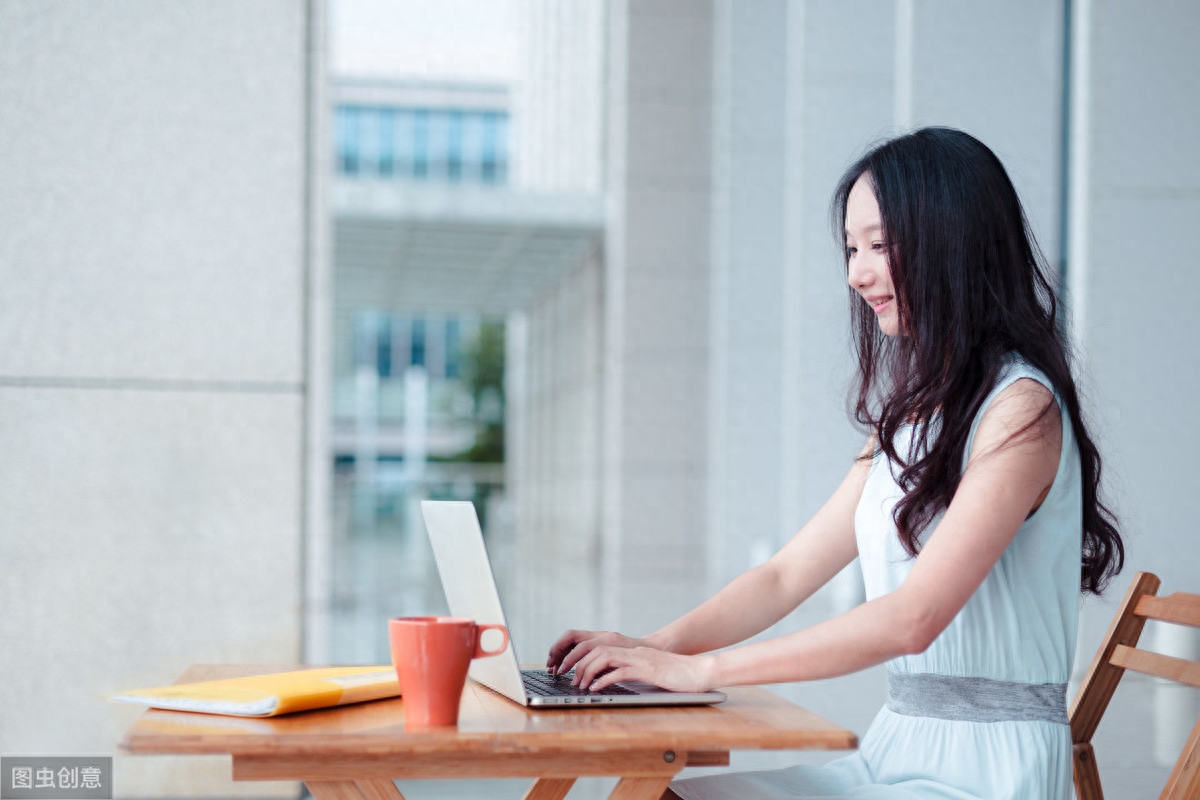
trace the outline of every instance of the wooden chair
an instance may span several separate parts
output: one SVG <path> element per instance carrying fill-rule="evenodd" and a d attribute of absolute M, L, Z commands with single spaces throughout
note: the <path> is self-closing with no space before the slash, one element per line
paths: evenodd
<path fill-rule="evenodd" d="M 1200 663 L 1136 648 L 1146 619 L 1200 627 L 1200 595 L 1183 593 L 1162 597 L 1155 595 L 1161 583 L 1158 576 L 1140 571 L 1134 578 L 1068 712 L 1074 745 L 1074 777 L 1078 800 L 1104 800 L 1091 739 L 1125 669 L 1200 687 Z M 1194 800 L 1200 796 L 1200 720 L 1198 720 L 1160 796 L 1160 800 Z"/>

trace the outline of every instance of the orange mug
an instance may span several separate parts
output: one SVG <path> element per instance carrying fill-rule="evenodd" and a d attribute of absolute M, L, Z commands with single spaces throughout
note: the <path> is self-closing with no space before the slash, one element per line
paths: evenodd
<path fill-rule="evenodd" d="M 498 655 L 508 647 L 509 635 L 505 626 L 496 624 L 479 624 L 468 618 L 444 617 L 398 617 L 389 620 L 389 636 L 392 660 L 402 693 L 406 726 L 419 727 L 448 726 L 457 723 L 460 702 L 470 662 L 474 658 Z M 484 650 L 481 640 L 483 632 L 490 629 L 499 630 L 503 635 L 503 641 L 496 650 Z"/>

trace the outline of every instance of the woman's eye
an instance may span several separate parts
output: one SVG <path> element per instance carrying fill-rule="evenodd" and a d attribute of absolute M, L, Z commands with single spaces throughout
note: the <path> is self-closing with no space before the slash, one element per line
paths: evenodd
<path fill-rule="evenodd" d="M 882 250 L 886 249 L 886 244 L 882 242 L 876 242 L 872 244 L 872 250 Z"/>
<path fill-rule="evenodd" d="M 845 254 L 847 258 L 851 257 L 857 252 L 857 248 L 847 246 L 845 249 Z"/>

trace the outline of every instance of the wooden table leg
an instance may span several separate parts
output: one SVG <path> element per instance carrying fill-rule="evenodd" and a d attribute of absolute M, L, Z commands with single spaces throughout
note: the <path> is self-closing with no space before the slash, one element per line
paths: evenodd
<path fill-rule="evenodd" d="M 363 796 L 358 787 L 353 781 L 306 781 L 305 786 L 316 800 L 363 800 Z"/>
<path fill-rule="evenodd" d="M 628 777 L 622 778 L 609 796 L 609 800 L 659 800 L 674 776 L 669 775 L 665 776 L 641 777 Z"/>
<path fill-rule="evenodd" d="M 382 779 L 362 780 L 356 782 L 359 790 L 365 800 L 404 800 L 403 796 L 392 780 Z"/>
<path fill-rule="evenodd" d="M 574 784 L 577 779 L 571 778 L 562 779 L 550 778 L 539 778 L 526 794 L 523 800 L 563 800 Z"/>

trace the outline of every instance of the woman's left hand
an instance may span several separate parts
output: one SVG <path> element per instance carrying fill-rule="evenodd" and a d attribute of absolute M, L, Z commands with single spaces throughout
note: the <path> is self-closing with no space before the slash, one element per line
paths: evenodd
<path fill-rule="evenodd" d="M 700 692 L 713 688 L 711 675 L 713 658 L 708 654 L 691 656 L 672 653 L 647 647 L 627 648 L 602 644 L 595 648 L 575 666 L 575 685 L 598 691 L 620 681 L 644 681 L 673 691 Z"/>

